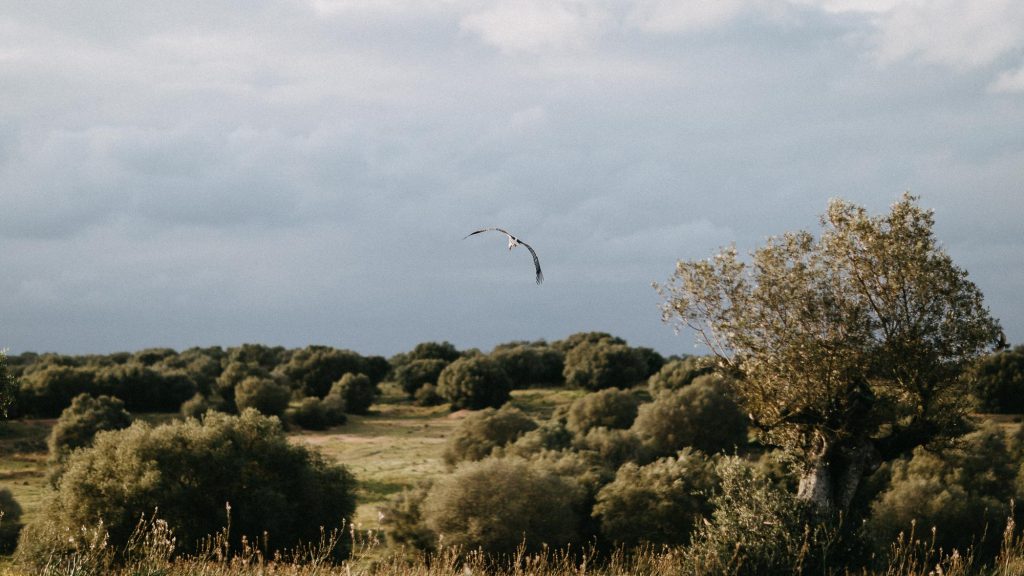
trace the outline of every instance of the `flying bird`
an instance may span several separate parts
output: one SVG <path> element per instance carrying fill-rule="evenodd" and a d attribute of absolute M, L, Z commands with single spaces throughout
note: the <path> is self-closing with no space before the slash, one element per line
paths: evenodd
<path fill-rule="evenodd" d="M 488 231 L 497 231 L 506 235 L 508 239 L 508 249 L 511 250 L 517 246 L 522 245 L 528 249 L 532 256 L 535 268 L 536 276 L 536 283 L 541 284 L 544 278 L 536 251 L 528 244 L 522 241 L 508 232 L 500 228 L 492 227 L 478 230 L 471 233 L 464 237 L 464 239 L 477 234 Z"/>

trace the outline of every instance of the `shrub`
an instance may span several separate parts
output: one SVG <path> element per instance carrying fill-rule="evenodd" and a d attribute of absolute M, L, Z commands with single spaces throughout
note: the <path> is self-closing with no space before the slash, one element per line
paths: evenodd
<path fill-rule="evenodd" d="M 594 344 L 604 342 L 611 344 L 626 344 L 626 341 L 620 338 L 604 332 L 578 332 L 569 336 L 564 339 L 553 342 L 551 346 L 565 353 L 583 344 Z"/>
<path fill-rule="evenodd" d="M 237 409 L 241 411 L 252 408 L 268 416 L 281 416 L 287 408 L 291 397 L 291 390 L 287 386 L 280 384 L 269 378 L 249 377 L 240 382 L 235 389 L 235 401 Z"/>
<path fill-rule="evenodd" d="M 665 545 L 681 545 L 689 542 L 691 533 L 701 518 L 709 517 L 712 511 L 709 501 L 718 479 L 712 462 L 702 453 L 684 449 L 675 457 L 664 458 L 642 467 L 628 462 L 618 469 L 614 480 L 599 491 L 592 515 L 600 519 L 601 532 L 608 541 L 632 546 L 642 543 Z"/>
<path fill-rule="evenodd" d="M 602 427 L 613 429 L 626 429 L 630 427 L 637 416 L 639 403 L 635 395 L 630 392 L 613 388 L 587 394 L 577 399 L 570 405 L 567 416 L 566 428 L 578 436 L 583 436 L 593 428 Z"/>
<path fill-rule="evenodd" d="M 566 427 L 565 418 L 551 418 L 536 428 L 523 434 L 513 443 L 506 448 L 507 453 L 525 457 L 544 451 L 558 451 L 569 449 L 573 444 L 573 435 Z"/>
<path fill-rule="evenodd" d="M 180 410 L 180 414 L 187 418 L 193 418 L 200 419 L 210 410 L 221 412 L 225 412 L 225 401 L 220 396 L 213 394 L 208 396 L 198 392 L 193 397 L 182 403 Z"/>
<path fill-rule="evenodd" d="M 652 395 L 656 395 L 661 392 L 680 389 L 689 384 L 696 378 L 714 372 L 714 366 L 711 360 L 705 357 L 688 356 L 684 358 L 671 360 L 662 366 L 658 372 L 650 376 L 648 380 L 648 387 Z"/>
<path fill-rule="evenodd" d="M 229 361 L 214 383 L 214 388 L 209 397 L 218 397 L 222 399 L 221 410 L 228 412 L 237 412 L 235 397 L 236 387 L 243 381 L 249 378 L 272 379 L 270 371 L 257 363 L 246 363 L 238 361 Z"/>
<path fill-rule="evenodd" d="M 289 409 L 286 413 L 287 420 L 296 425 L 309 430 L 323 430 L 332 426 L 344 424 L 347 420 L 343 406 L 338 404 L 333 397 L 329 397 L 322 400 L 315 397 L 302 398 L 297 407 Z"/>
<path fill-rule="evenodd" d="M 1024 346 L 1018 346 L 1012 349 L 991 354 L 980 359 L 966 374 L 973 393 L 978 400 L 980 409 L 987 412 L 1008 413 L 1024 413 Z"/>
<path fill-rule="evenodd" d="M 366 359 L 356 352 L 321 346 L 311 346 L 294 352 L 288 362 L 280 367 L 279 371 L 303 391 L 305 395 L 323 397 L 328 394 L 333 384 L 343 377 L 346 373 L 365 373 L 368 369 Z"/>
<path fill-rule="evenodd" d="M 381 511 L 381 523 L 386 528 L 388 538 L 393 542 L 412 546 L 420 550 L 432 550 L 436 543 L 436 535 L 424 524 L 422 516 L 422 506 L 430 487 L 429 483 L 405 490 L 393 497 Z"/>
<path fill-rule="evenodd" d="M 414 399 L 416 404 L 420 406 L 434 406 L 442 404 L 446 401 L 438 394 L 437 387 L 433 384 L 425 384 L 416 391 Z"/>
<path fill-rule="evenodd" d="M 564 379 L 563 375 L 565 354 L 557 349 L 544 345 L 518 345 L 499 348 L 492 352 L 491 356 L 505 371 L 510 377 L 513 389 L 521 389 L 539 385 L 556 386 L 564 384 Z"/>
<path fill-rule="evenodd" d="M 442 359 L 430 358 L 413 360 L 395 369 L 394 374 L 394 379 L 409 397 L 415 397 L 416 393 L 425 385 L 436 385 L 440 373 L 450 362 Z"/>
<path fill-rule="evenodd" d="M 197 390 L 195 383 L 183 372 L 177 371 L 164 374 L 144 365 L 132 362 L 125 364 L 117 364 L 100 368 L 95 375 L 94 385 L 97 392 L 119 397 L 124 401 L 126 409 L 133 412 L 177 412 L 181 404 L 195 394 Z"/>
<path fill-rule="evenodd" d="M 22 528 L 21 517 L 22 513 L 22 509 L 8 488 L 0 488 L 0 554 L 10 554 L 14 549 L 17 542 L 18 536 Z"/>
<path fill-rule="evenodd" d="M 124 404 L 120 399 L 107 396 L 93 397 L 87 394 L 80 394 L 73 399 L 71 405 L 63 411 L 52 429 L 48 438 L 49 462 L 51 469 L 51 480 L 55 482 L 61 476 L 66 459 L 73 450 L 91 445 L 96 433 L 106 430 L 116 430 L 128 427 L 132 421 L 132 417 L 124 408 Z"/>
<path fill-rule="evenodd" d="M 510 397 L 511 383 L 508 377 L 496 362 L 485 356 L 463 357 L 453 362 L 442 371 L 439 377 L 437 388 L 438 394 L 451 404 L 452 410 L 464 409 L 480 409 L 488 407 L 500 408 Z"/>
<path fill-rule="evenodd" d="M 364 374 L 347 373 L 338 381 L 333 384 L 330 391 L 324 400 L 347 413 L 356 414 L 367 414 L 378 393 L 378 387 Z"/>
<path fill-rule="evenodd" d="M 747 418 L 732 397 L 723 378 L 709 375 L 700 377 L 681 390 L 664 392 L 656 397 L 654 401 L 640 406 L 638 415 L 632 428 L 654 455 L 670 455 L 685 447 L 692 447 L 710 454 L 745 446 L 747 439 Z"/>
<path fill-rule="evenodd" d="M 595 343 L 585 342 L 578 345 L 566 353 L 563 372 L 566 385 L 594 391 L 612 387 L 623 388 L 630 388 L 647 376 L 647 365 L 643 357 L 625 344 L 611 343 L 605 339 Z"/>
<path fill-rule="evenodd" d="M 526 432 L 537 428 L 537 424 L 519 409 L 506 405 L 500 409 L 488 408 L 466 416 L 448 440 L 443 455 L 444 460 L 449 466 L 465 460 L 480 460 L 490 455 L 494 448 L 504 446 L 514 441 Z"/>
<path fill-rule="evenodd" d="M 344 467 L 327 463 L 317 452 L 289 443 L 277 418 L 263 416 L 251 409 L 238 416 L 210 412 L 201 423 L 192 419 L 153 427 L 138 421 L 125 430 L 98 433 L 92 447 L 74 452 L 67 461 L 66 472 L 55 495 L 35 521 L 27 526 L 19 542 L 64 534 L 58 541 L 31 542 L 23 559 L 37 566 L 47 559 L 38 555 L 71 547 L 81 526 L 92 526 L 99 517 L 114 549 L 123 549 L 142 513 L 157 513 L 175 534 L 180 551 L 194 554 L 200 539 L 218 532 L 227 524 L 226 511 L 230 513 L 230 546 L 236 550 L 242 540 L 264 543 L 268 552 L 296 546 L 299 542 L 317 542 L 322 531 L 337 528 L 354 512 L 354 479 Z"/>
<path fill-rule="evenodd" d="M 425 342 L 417 344 L 409 354 L 409 360 L 426 359 L 438 359 L 450 363 L 461 357 L 461 354 L 451 342 L 443 341 L 445 342 Z"/>
<path fill-rule="evenodd" d="M 480 548 L 487 554 L 512 554 L 523 542 L 528 551 L 538 550 L 545 544 L 552 547 L 563 546 L 575 540 L 578 519 L 574 514 L 571 485 L 556 475 L 534 469 L 525 460 L 489 458 L 481 461 L 464 463 L 453 473 L 434 484 L 423 503 L 423 516 L 426 526 L 447 544 L 472 549 Z"/>
<path fill-rule="evenodd" d="M 71 366 L 60 364 L 48 364 L 40 368 L 26 373 L 20 379 L 17 402 L 20 414 L 29 414 L 42 417 L 57 417 L 63 409 L 70 405 L 72 399 L 79 394 L 93 391 L 95 372 L 94 368 Z"/>
<path fill-rule="evenodd" d="M 636 434 L 630 430 L 614 429 L 599 427 L 590 429 L 584 436 L 576 438 L 573 444 L 577 449 L 596 452 L 609 467 L 616 468 L 626 462 L 645 462 L 649 460 L 650 451 Z"/>
<path fill-rule="evenodd" d="M 989 422 L 967 436 L 955 447 L 941 454 L 921 448 L 916 448 L 911 458 L 893 462 L 890 485 L 871 505 L 871 514 L 864 527 L 864 533 L 878 553 L 885 552 L 900 532 L 910 532 L 911 522 L 916 521 L 918 533 L 924 533 L 936 527 L 936 545 L 946 550 L 958 549 L 963 555 L 972 545 L 979 560 L 991 560 L 999 545 L 999 528 L 1009 514 L 1009 503 L 1015 492 L 1016 466 L 1009 456 L 1003 434 L 996 424 Z M 981 540 L 987 530 L 987 540 Z"/>

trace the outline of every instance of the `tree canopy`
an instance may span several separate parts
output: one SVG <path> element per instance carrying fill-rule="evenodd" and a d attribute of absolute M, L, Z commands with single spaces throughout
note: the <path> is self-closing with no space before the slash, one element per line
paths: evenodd
<path fill-rule="evenodd" d="M 663 318 L 694 330 L 726 370 L 738 376 L 737 393 L 765 441 L 785 448 L 804 465 L 799 495 L 827 510 L 848 505 L 860 480 L 873 461 L 890 459 L 923 444 L 964 432 L 967 409 L 965 384 L 959 377 L 964 368 L 982 354 L 996 347 L 1003 333 L 984 305 L 981 291 L 941 248 L 933 233 L 933 213 L 917 206 L 917 198 L 905 194 L 886 215 L 872 216 L 863 208 L 841 200 L 833 200 L 821 220 L 821 237 L 802 231 L 771 238 L 744 263 L 733 246 L 707 260 L 680 261 L 668 285 L 656 286 L 664 298 Z"/>

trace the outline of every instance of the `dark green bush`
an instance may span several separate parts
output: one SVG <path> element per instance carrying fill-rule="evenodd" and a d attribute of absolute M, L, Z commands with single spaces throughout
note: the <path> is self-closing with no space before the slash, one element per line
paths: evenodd
<path fill-rule="evenodd" d="M 326 399 L 321 399 L 314 397 L 303 398 L 296 407 L 290 409 L 285 413 L 288 421 L 300 427 L 310 430 L 323 430 L 333 426 L 344 424 L 347 420 L 344 410 L 344 405 L 329 395 Z"/>
<path fill-rule="evenodd" d="M 1024 413 L 1024 346 L 1018 346 L 1012 349 L 994 353 L 980 359 L 968 372 L 966 377 L 982 411 L 1000 413 Z"/>
<path fill-rule="evenodd" d="M 444 461 L 449 465 L 468 460 L 480 460 L 490 455 L 494 448 L 501 447 L 513 442 L 525 433 L 536 428 L 537 424 L 519 409 L 506 405 L 499 409 L 489 408 L 467 415 L 447 441 L 443 456 Z"/>
<path fill-rule="evenodd" d="M 438 394 L 451 404 L 452 410 L 467 408 L 475 410 L 490 407 L 499 408 L 510 398 L 511 383 L 508 377 L 495 361 L 485 356 L 461 357 L 446 367 L 439 376 L 437 388 Z"/>
<path fill-rule="evenodd" d="M 512 382 L 513 389 L 521 389 L 533 386 L 559 386 L 565 383 L 563 374 L 565 354 L 557 349 L 546 345 L 521 344 L 519 345 L 496 348 L 490 355 L 505 371 L 509 376 Z"/>
<path fill-rule="evenodd" d="M 8 488 L 0 488 L 0 554 L 10 554 L 16 546 L 19 534 L 22 528 L 21 518 L 22 514 L 22 509 Z"/>
<path fill-rule="evenodd" d="M 93 526 L 100 518 L 114 549 L 123 549 L 141 514 L 154 514 L 165 520 L 176 536 L 179 550 L 194 554 L 201 539 L 222 530 L 228 521 L 226 508 L 230 506 L 230 544 L 237 549 L 243 538 L 266 544 L 268 551 L 291 548 L 301 542 L 315 542 L 321 537 L 321 527 L 330 530 L 341 527 L 354 511 L 355 480 L 344 467 L 328 463 L 317 453 L 288 441 L 277 418 L 263 416 L 252 409 L 238 416 L 209 412 L 201 423 L 192 419 L 153 427 L 138 421 L 125 430 L 98 433 L 92 447 L 76 451 L 69 457 L 58 490 L 42 512 L 23 531 L 19 545 L 28 541 L 22 559 L 37 566 L 46 560 L 46 554 L 72 546 L 81 526 Z"/>
<path fill-rule="evenodd" d="M 187 418 L 193 418 L 200 419 L 210 410 L 221 412 L 225 412 L 225 401 L 219 395 L 213 394 L 207 396 L 198 392 L 191 398 L 183 402 L 180 408 L 180 414 Z"/>
<path fill-rule="evenodd" d="M 671 390 L 678 390 L 689 384 L 697 377 L 712 373 L 714 369 L 714 364 L 710 358 L 697 356 L 689 356 L 684 358 L 671 360 L 663 365 L 659 371 L 648 378 L 648 387 L 652 395 L 656 395 L 661 392 Z"/>
<path fill-rule="evenodd" d="M 281 384 L 270 378 L 251 376 L 239 382 L 235 388 L 235 403 L 238 410 L 243 411 L 251 407 L 264 415 L 273 416 L 281 416 L 287 408 L 292 394 L 291 390 L 288 386 Z"/>
<path fill-rule="evenodd" d="M 55 483 L 63 472 L 63 466 L 68 456 L 73 450 L 91 445 L 94 437 L 99 431 L 124 429 L 132 423 L 132 417 L 124 408 L 124 404 L 120 399 L 107 396 L 94 397 L 87 394 L 80 394 L 73 399 L 70 406 L 62 411 L 48 438 L 49 460 L 51 478 Z"/>
<path fill-rule="evenodd" d="M 347 373 L 334 383 L 325 399 L 329 404 L 333 400 L 335 406 L 350 414 L 367 414 L 378 394 L 377 385 L 372 382 L 369 377 L 361 373 L 357 374 Z"/>
<path fill-rule="evenodd" d="M 594 428 L 601 427 L 612 429 L 627 429 L 633 424 L 638 412 L 639 401 L 633 393 L 615 388 L 611 388 L 587 394 L 577 399 L 570 405 L 567 415 L 566 426 L 568 430 L 581 437 Z"/>
<path fill-rule="evenodd" d="M 411 546 L 419 550 L 432 550 L 437 545 L 436 536 L 424 523 L 422 515 L 422 506 L 431 486 L 428 483 L 407 489 L 390 499 L 389 503 L 381 510 L 381 523 L 386 528 L 388 537 L 392 542 Z"/>
<path fill-rule="evenodd" d="M 279 368 L 279 372 L 285 376 L 307 396 L 323 397 L 328 394 L 333 384 L 339 380 L 347 373 L 366 373 L 368 369 L 368 361 L 356 352 L 322 346 L 310 346 L 294 352 L 288 362 Z"/>
<path fill-rule="evenodd" d="M 636 434 L 630 430 L 616 429 L 599 427 L 590 429 L 584 436 L 578 436 L 574 439 L 573 446 L 580 450 L 592 451 L 598 454 L 609 467 L 616 468 L 625 462 L 635 462 L 642 463 L 650 460 L 650 451 Z"/>
<path fill-rule="evenodd" d="M 575 513 L 572 485 L 556 475 L 532 468 L 526 460 L 490 458 L 485 460 L 464 463 L 452 474 L 441 479 L 430 489 L 422 508 L 425 525 L 447 545 L 461 546 L 470 550 L 478 548 L 489 554 L 512 554 L 524 541 L 527 551 L 539 550 L 543 546 L 560 547 L 576 540 L 579 520 Z"/>
<path fill-rule="evenodd" d="M 561 340 L 555 341 L 551 346 L 566 354 L 574 348 L 583 344 L 595 344 L 603 342 L 611 344 L 626 344 L 625 340 L 605 332 L 579 332 L 571 335 Z"/>
<path fill-rule="evenodd" d="M 592 514 L 599 519 L 603 536 L 611 542 L 632 546 L 642 543 L 665 545 L 680 545 L 688 543 L 693 529 L 713 512 L 709 500 L 718 482 L 714 463 L 701 452 L 684 449 L 675 457 L 664 458 L 643 466 L 627 463 L 619 468 L 613 481 L 600 489 Z"/>
<path fill-rule="evenodd" d="M 689 385 L 679 390 L 663 392 L 657 396 L 653 402 L 641 405 L 632 429 L 656 457 L 670 455 L 685 447 L 692 447 L 710 454 L 742 448 L 747 444 L 747 418 L 731 395 L 727 382 L 722 377 L 707 375 L 698 378 Z"/>
<path fill-rule="evenodd" d="M 563 374 L 567 386 L 595 391 L 611 387 L 624 388 L 632 387 L 647 377 L 647 364 L 644 358 L 633 349 L 625 344 L 612 343 L 606 339 L 595 343 L 584 342 L 576 346 L 566 353 Z"/>
<path fill-rule="evenodd" d="M 177 412 L 182 403 L 194 395 L 197 390 L 195 383 L 184 372 L 178 371 L 162 373 L 142 364 L 132 362 L 125 364 L 117 364 L 101 368 L 95 373 L 94 386 L 96 393 L 117 396 L 124 401 L 126 409 L 132 412 Z"/>
<path fill-rule="evenodd" d="M 36 369 L 26 372 L 20 379 L 17 401 L 19 413 L 43 417 L 57 417 L 63 409 L 70 405 L 72 399 L 82 393 L 89 393 L 94 390 L 95 368 L 48 363 Z"/>
<path fill-rule="evenodd" d="M 444 403 L 445 399 L 438 394 L 437 386 L 433 384 L 426 384 L 417 389 L 414 397 L 415 403 L 420 406 L 436 406 Z"/>
<path fill-rule="evenodd" d="M 988 561 L 993 558 L 1001 539 L 1000 528 L 1009 514 L 1010 501 L 1015 495 L 1016 463 L 1010 458 L 1003 433 L 996 424 L 989 422 L 965 437 L 954 447 L 941 454 L 921 448 L 916 449 L 911 458 L 893 462 L 890 485 L 871 505 L 871 514 L 864 527 L 864 533 L 879 554 L 886 551 L 900 532 L 909 532 L 912 521 L 916 521 L 917 533 L 924 534 L 936 528 L 936 544 L 946 550 L 958 549 L 964 555 L 971 546 L 980 560 Z"/>
<path fill-rule="evenodd" d="M 415 397 L 418 391 L 425 385 L 436 385 L 440 373 L 450 362 L 446 360 L 433 358 L 426 358 L 422 359 L 416 359 L 400 366 L 394 370 L 394 379 L 409 397 Z"/>

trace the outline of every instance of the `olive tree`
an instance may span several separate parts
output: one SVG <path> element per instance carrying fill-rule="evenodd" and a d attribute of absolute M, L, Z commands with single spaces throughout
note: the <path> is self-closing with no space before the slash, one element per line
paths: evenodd
<path fill-rule="evenodd" d="M 830 202 L 818 239 L 805 230 L 771 238 L 744 263 L 731 246 L 708 260 L 680 261 L 668 284 L 656 287 L 664 298 L 663 318 L 691 329 L 716 356 L 720 366 L 738 377 L 735 389 L 763 440 L 786 449 L 802 465 L 797 497 L 824 512 L 847 509 L 862 478 L 877 464 L 939 439 L 964 432 L 968 391 L 960 375 L 966 366 L 1001 341 L 1001 328 L 984 305 L 982 294 L 940 246 L 933 233 L 933 212 L 918 207 L 916 198 L 905 194 L 886 215 L 872 216 L 863 208 L 838 199 Z"/>

